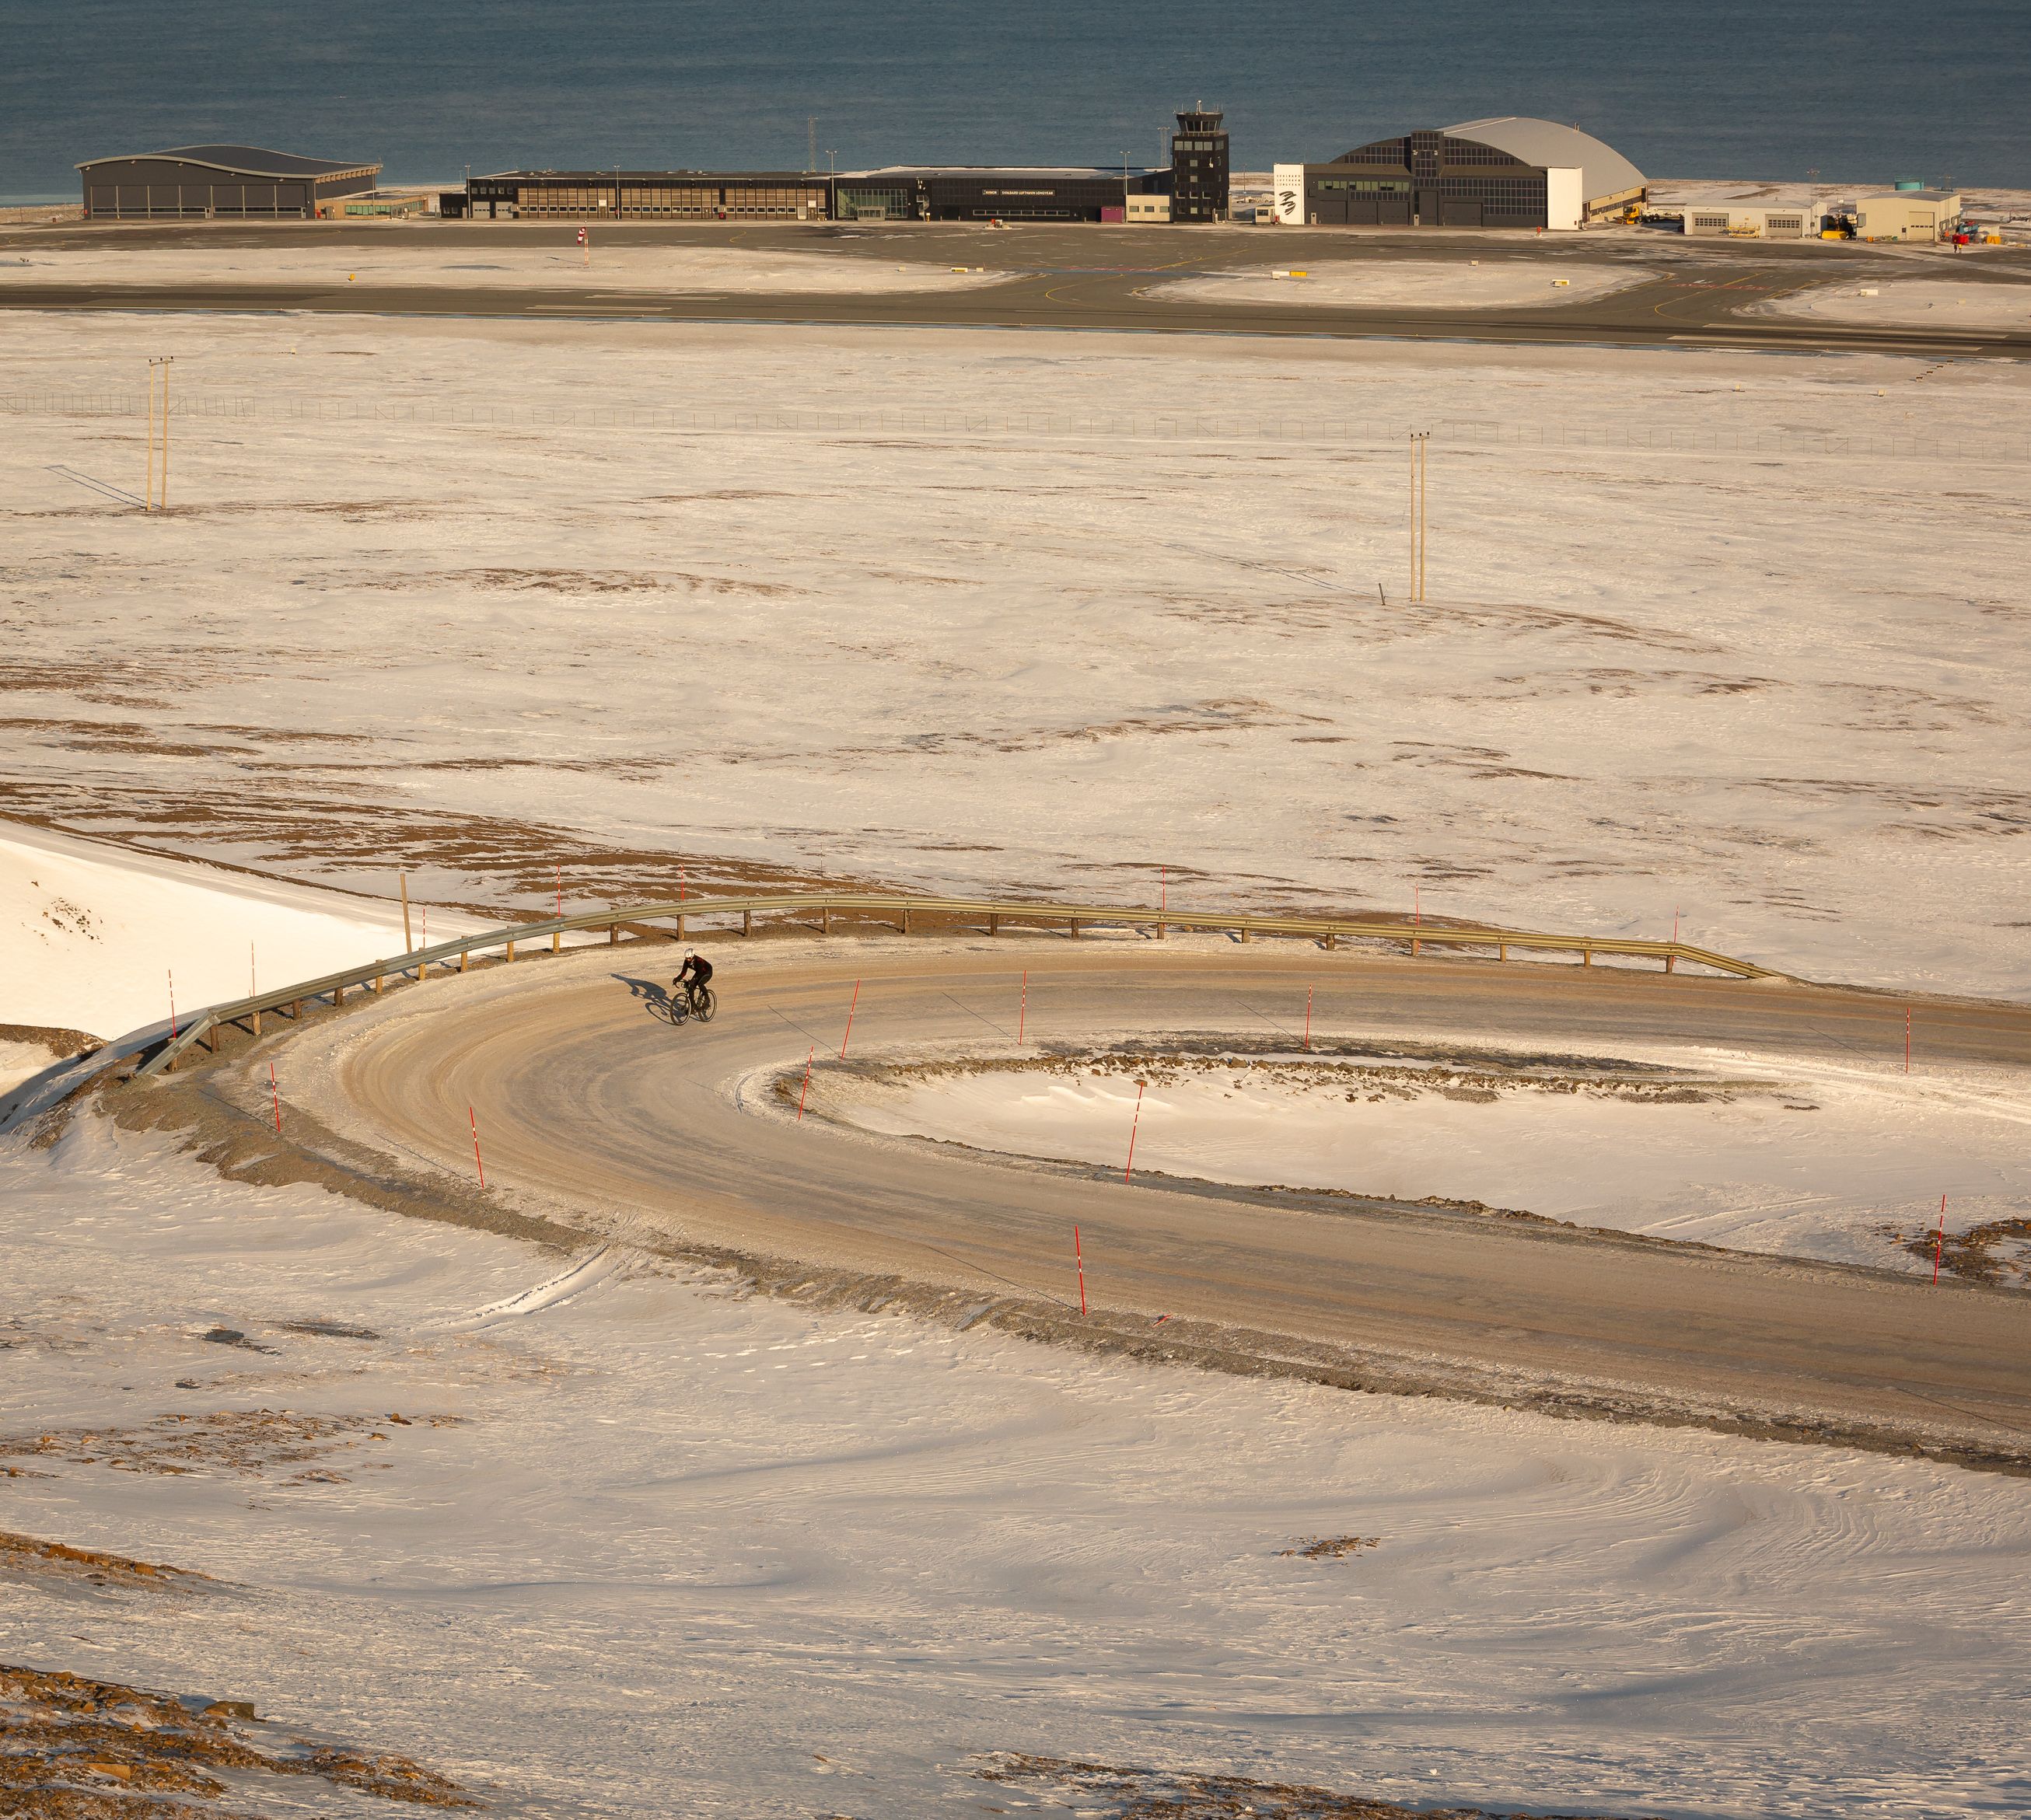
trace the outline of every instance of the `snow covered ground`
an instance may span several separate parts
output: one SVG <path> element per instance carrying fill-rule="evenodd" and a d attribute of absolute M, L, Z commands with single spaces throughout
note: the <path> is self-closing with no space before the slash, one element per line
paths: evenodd
<path fill-rule="evenodd" d="M 0 1022 L 86 1031 L 108 1040 L 170 1018 L 172 989 L 182 1010 L 245 996 L 403 951 L 403 921 L 399 904 L 166 858 L 0 821 Z M 439 908 L 432 932 L 427 907 L 419 903 L 412 915 L 418 946 L 490 926 L 487 919 Z M 17 1080 L 47 1065 L 24 1054 L 13 1058 Z M 0 1057 L 0 1089 L 13 1084 Z"/>
<path fill-rule="evenodd" d="M 475 225 L 468 247 L 406 240 L 393 228 L 386 246 L 326 241 L 315 233 L 286 235 L 257 247 L 68 244 L 54 238 L 0 251 L 0 283 L 76 283 L 367 285 L 593 290 L 676 294 L 764 293 L 865 294 L 950 290 L 993 282 L 1007 274 L 967 271 L 916 262 L 899 264 L 875 259 L 705 246 L 651 246 L 607 239 L 595 223 L 590 260 L 576 249 L 536 246 L 490 236 Z"/>
<path fill-rule="evenodd" d="M 1469 261 L 1417 260 L 1373 256 L 1308 260 L 1295 267 L 1267 266 L 1198 274 L 1152 285 L 1146 294 L 1161 301 L 1249 303 L 1294 307 L 1330 304 L 1358 309 L 1418 306 L 1444 308 L 1541 307 L 1596 298 L 1653 278 L 1655 270 L 1645 264 L 1602 265 L 1522 256 Z"/>
<path fill-rule="evenodd" d="M 1007 1750 L 1309 1782 L 1403 1801 L 1632 1815 L 1948 1816 L 2021 1807 L 2031 1510 L 2022 1483 L 1917 1463 L 1105 1363 L 1001 1338 L 745 1299 L 612 1253 L 571 1260 L 445 1225 L 395 1219 L 311 1192 L 224 1182 L 170 1148 L 84 1119 L 52 1153 L 0 1148 L 0 1245 L 13 1296 L 0 1404 L 4 1529 L 207 1572 L 228 1584 L 179 1591 L 8 1572 L 0 1659 L 254 1704 L 261 1714 L 408 1754 L 514 1815 L 915 1815 L 941 1811 L 1113 1811 L 971 1781 L 981 1752 Z M 352 1815 L 378 1805 L 285 1778 L 260 1791 L 263 1812 Z M 1289 1554 L 1319 1537 L 1375 1539 L 1337 1559 Z"/>
<path fill-rule="evenodd" d="M 1434 1065 L 1424 1052 L 1325 1063 L 1294 1051 L 1289 1057 L 911 1069 L 871 1077 L 828 1074 L 814 1083 L 813 1108 L 872 1131 L 1122 1168 L 1134 1124 L 1137 1172 L 1480 1203 L 1612 1230 L 1917 1271 L 1930 1267 L 1893 1239 L 1929 1227 L 1943 1193 L 1951 1231 L 2031 1215 L 2031 1170 L 2024 1156 L 2031 1100 L 2017 1077 L 1909 1076 L 1859 1066 L 1806 1064 L 1774 1070 L 1767 1060 L 1705 1051 L 1628 1052 L 1665 1076 L 1582 1081 L 1537 1070 L 1480 1071 L 1470 1059 Z"/>
<path fill-rule="evenodd" d="M 2031 329 L 2031 275 L 2018 274 L 2009 281 L 1977 267 L 1970 279 L 1940 277 L 1903 277 L 1831 285 L 1747 304 L 1742 314 L 1871 326 L 1887 326 L 2023 331 Z"/>
<path fill-rule="evenodd" d="M 398 858 L 439 902 L 545 903 L 557 862 L 574 896 L 777 869 L 907 884 L 1143 898 L 1165 863 L 1176 902 L 1405 908 L 1556 928 L 1687 936 L 1809 976 L 2020 995 L 2031 989 L 2018 846 L 2031 821 L 2031 677 L 2022 660 L 2031 375 L 2009 363 L 958 332 L 103 314 L 10 317 L 0 357 L 9 737 L 0 753 L 0 800 L 77 828 L 385 893 Z M 151 520 L 71 478 L 141 487 L 145 356 L 177 355 L 172 512 Z M 1430 425 L 1429 602 L 1406 602 L 1404 430 Z M 1922 493 L 1925 534 L 1895 531 Z"/>

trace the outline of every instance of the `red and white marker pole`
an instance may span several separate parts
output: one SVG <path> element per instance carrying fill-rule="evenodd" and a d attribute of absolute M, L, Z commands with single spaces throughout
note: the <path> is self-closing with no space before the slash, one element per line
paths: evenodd
<path fill-rule="evenodd" d="M 799 1122 L 803 1116 L 814 1050 L 814 1045 L 807 1055 L 807 1062 L 799 1096 L 796 1119 Z"/>
<path fill-rule="evenodd" d="M 1074 1226 L 1075 1249 L 1080 1300 L 1080 1308 L 1083 1317 L 1088 1312 L 1083 1272 L 1083 1254 L 1079 1228 L 1075 1223 Z"/>
<path fill-rule="evenodd" d="M 1021 993 L 1019 1005 L 1019 1025 L 1018 1040 L 1019 1047 L 1023 1045 L 1027 1014 L 1027 970 L 1022 974 Z"/>
<path fill-rule="evenodd" d="M 271 1098 L 274 1107 L 274 1126 L 278 1134 L 281 1135 L 282 1128 L 279 1106 L 278 1089 L 277 1085 L 274 1063 L 270 1063 Z"/>
<path fill-rule="evenodd" d="M 1938 1282 L 1943 1246 L 1943 1223 L 1947 1204 L 1947 1194 L 1942 1193 L 1938 1227 L 1936 1240 L 1936 1254 L 1932 1282 L 1936 1287 Z"/>
<path fill-rule="evenodd" d="M 840 1052 L 840 1058 L 844 1059 L 846 1055 L 862 981 L 856 980 Z"/>
<path fill-rule="evenodd" d="M 177 1020 L 174 999 L 173 970 L 166 970 L 168 982 L 172 1039 L 175 1040 L 178 1033 Z"/>
<path fill-rule="evenodd" d="M 562 911 L 561 872 L 560 865 L 556 869 L 557 888 L 556 903 L 556 914 L 558 918 L 561 919 Z"/>
<path fill-rule="evenodd" d="M 1904 1071 L 1908 1074 L 1910 1070 L 1912 1015 L 1910 1008 L 1907 1006 L 1905 1009 L 1904 1017 L 1905 1028 L 1905 1045 Z"/>
<path fill-rule="evenodd" d="M 1314 987 L 1307 986 L 1307 1000 L 1303 1048 L 1308 1053 L 1310 1049 L 1310 1032 L 1312 1022 Z"/>
<path fill-rule="evenodd" d="M 1124 1184 L 1129 1182 L 1132 1171 L 1133 1156 L 1137 1133 L 1139 1127 L 1139 1114 L 1146 1082 L 1138 1081 L 1138 1096 L 1131 1124 L 1131 1131 L 1127 1161 L 1124 1169 Z"/>
<path fill-rule="evenodd" d="M 478 1171 L 479 1185 L 483 1190 L 486 1185 L 479 1141 L 477 1132 L 476 1118 L 472 1107 L 469 1104 L 468 1110 L 469 1121 L 471 1127 L 476 1168 Z"/>

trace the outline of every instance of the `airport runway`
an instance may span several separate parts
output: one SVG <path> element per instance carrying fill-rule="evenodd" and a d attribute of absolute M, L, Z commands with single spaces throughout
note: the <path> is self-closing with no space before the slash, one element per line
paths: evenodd
<path fill-rule="evenodd" d="M 1009 270 L 1007 281 L 945 294 L 660 296 L 602 288 L 595 274 L 583 289 L 290 284 L 24 283 L 0 286 L 0 307 L 21 309 L 331 312 L 347 314 L 967 328 L 1452 341 L 1493 343 L 2031 357 L 2031 332 L 1843 327 L 1741 316 L 1742 305 L 1837 278 L 1940 276 L 1946 266 L 1864 247 L 1740 246 L 1660 236 L 1551 242 L 1517 236 L 1276 230 L 1030 228 L 998 232 L 956 225 L 948 227 L 601 227 L 602 244 L 684 244 Z M 1347 259 L 1529 261 L 1555 274 L 1561 262 L 1638 262 L 1650 274 L 1643 283 L 1602 298 L 1539 309 L 1351 308 L 1161 302 L 1142 294 L 1152 285 L 1182 276 L 1274 262 L 1316 267 Z M 319 244 L 473 248 L 570 245 L 574 227 L 441 223 L 403 229 L 83 228 L 0 233 L 0 252 L 62 244 L 242 248 L 304 233 L 320 236 Z M 2031 256 L 2012 250 L 1970 256 L 1954 273 L 1970 283 L 2031 278 Z"/>
<path fill-rule="evenodd" d="M 1235 1189 L 1004 1159 L 793 1120 L 773 1083 L 836 1052 L 856 979 L 853 1054 L 887 1057 L 963 1044 L 1007 1053 L 1015 1033 L 1018 969 L 1027 968 L 1029 1040 L 1078 1050 L 1129 1036 L 1153 1048 L 1192 1036 L 1293 1048 L 1307 987 L 1316 988 L 1314 1039 L 1444 1033 L 1554 1054 L 1615 1055 L 1620 1043 L 1712 1043 L 1750 1051 L 1780 1072 L 1788 1056 L 1865 1066 L 1902 1052 L 1902 1002 L 1850 991 L 1604 970 L 1370 958 L 1298 947 L 1228 955 L 1117 943 L 1029 942 L 775 955 L 751 968 L 719 943 L 723 1007 L 714 1024 L 674 1029 L 651 1014 L 640 989 L 672 970 L 672 948 L 647 943 L 434 984 L 304 1031 L 281 1051 L 283 1081 L 319 1079 L 315 1115 L 345 1137 L 471 1180 L 468 1107 L 475 1109 L 490 1182 L 549 1204 L 640 1221 L 699 1254 L 728 1253 L 1024 1304 L 1079 1338 L 1071 1229 L 1081 1226 L 1095 1327 L 1199 1336 L 1228 1358 L 1349 1360 L 1340 1382 L 1899 1449 L 2031 1469 L 2031 1295 L 1967 1283 L 1700 1248 L 1394 1203 Z M 2031 1007 L 1958 1002 L 1924 1011 L 1921 1058 L 2031 1068 Z"/>

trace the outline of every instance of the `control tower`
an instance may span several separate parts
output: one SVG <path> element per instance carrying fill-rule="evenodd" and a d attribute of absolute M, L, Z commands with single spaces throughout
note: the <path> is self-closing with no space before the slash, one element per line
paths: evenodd
<path fill-rule="evenodd" d="M 1220 110 L 1206 110 L 1202 102 L 1194 110 L 1177 114 L 1178 130 L 1172 138 L 1173 182 L 1171 218 L 1174 223 L 1224 221 L 1228 218 L 1230 163 L 1228 135 L 1223 128 L 1223 114 Z"/>

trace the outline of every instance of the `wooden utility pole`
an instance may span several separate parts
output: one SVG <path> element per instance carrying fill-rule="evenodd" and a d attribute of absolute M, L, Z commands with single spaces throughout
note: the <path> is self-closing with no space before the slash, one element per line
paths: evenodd
<path fill-rule="evenodd" d="M 173 356 L 149 359 L 148 437 L 147 465 L 144 509 L 152 512 L 166 509 L 166 489 L 169 457 L 169 369 Z M 158 471 L 155 457 L 158 417 L 157 400 L 158 374 L 160 396 L 159 420 L 161 442 L 161 460 Z"/>
<path fill-rule="evenodd" d="M 1412 433 L 1410 437 L 1411 475 L 1410 530 L 1411 534 L 1411 600 L 1414 602 L 1425 601 L 1425 549 L 1426 448 L 1430 432 Z"/>

